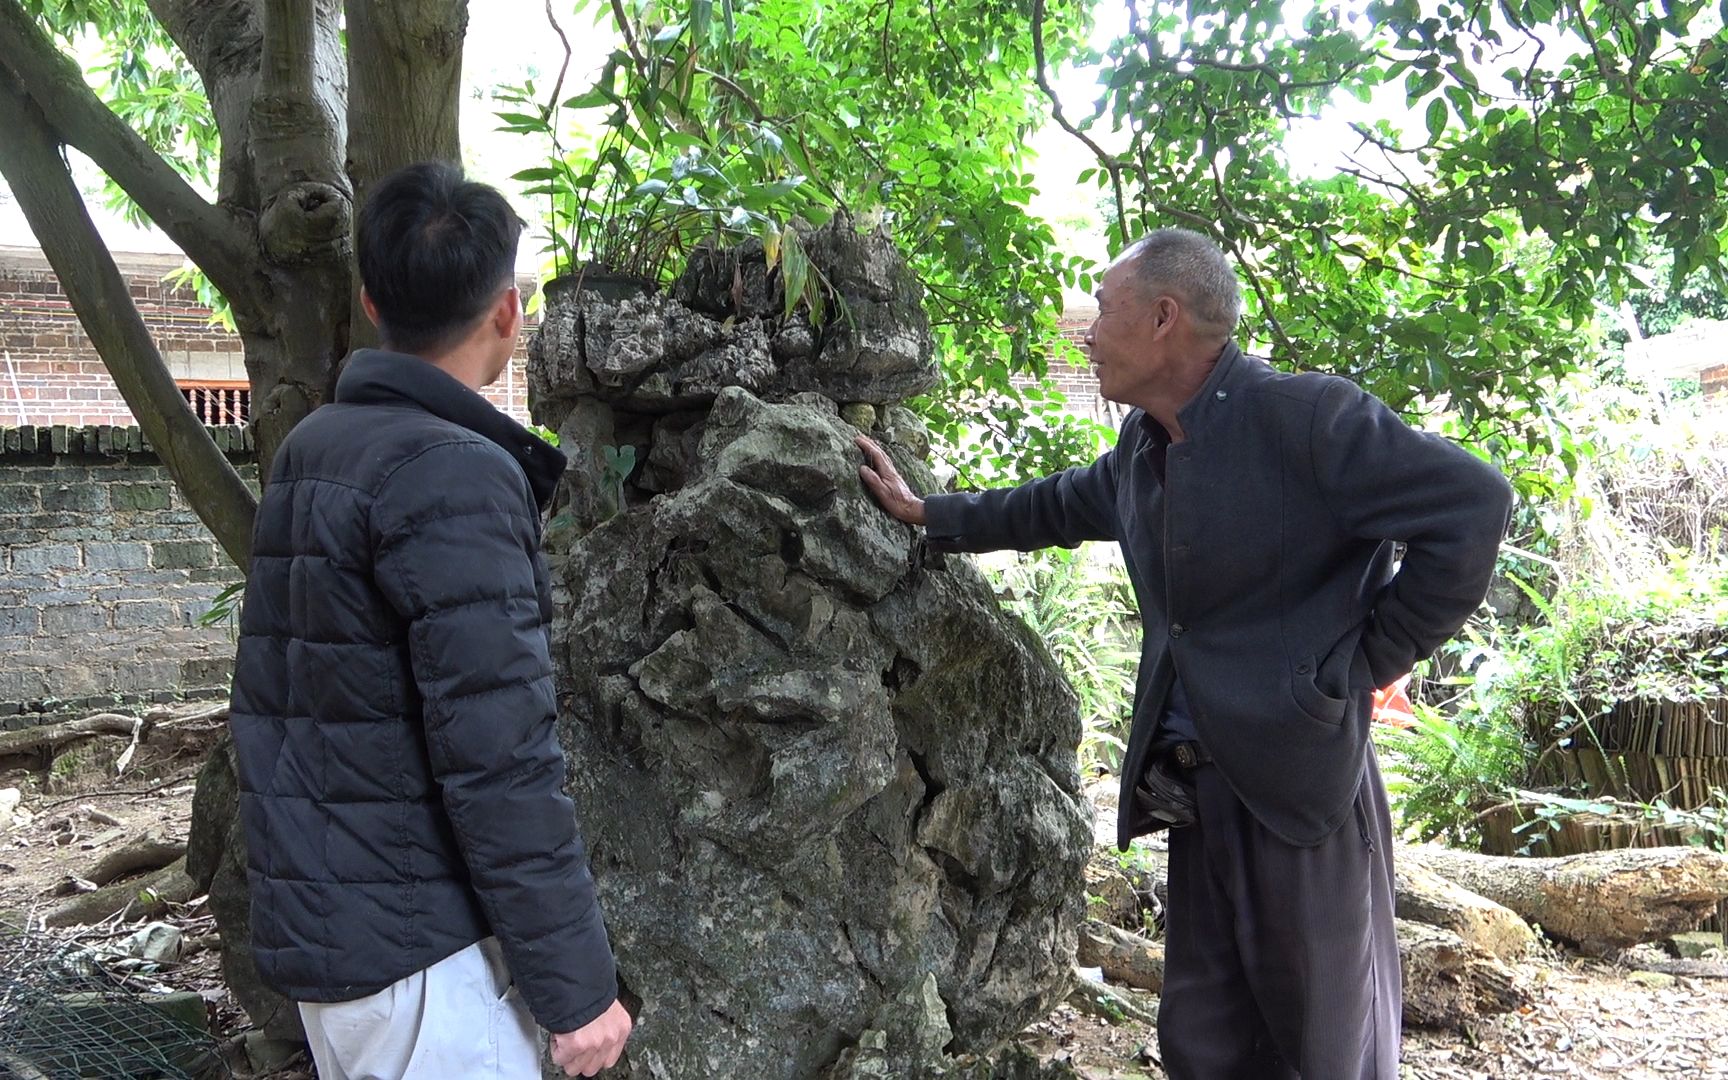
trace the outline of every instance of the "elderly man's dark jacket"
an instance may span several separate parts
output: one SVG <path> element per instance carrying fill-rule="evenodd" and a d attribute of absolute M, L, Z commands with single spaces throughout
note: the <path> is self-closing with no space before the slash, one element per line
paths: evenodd
<path fill-rule="evenodd" d="M 1398 678 L 1450 637 L 1482 601 L 1508 521 L 1511 489 L 1496 470 L 1449 441 L 1412 430 L 1376 399 L 1344 379 L 1316 374 L 1285 375 L 1231 346 L 1227 346 L 1199 394 L 1178 413 L 1186 441 L 1172 446 L 1163 427 L 1136 409 L 1125 419 L 1116 448 L 1093 463 L 1007 490 L 929 498 L 926 518 L 931 544 L 951 550 L 1033 549 L 1092 540 L 1118 540 L 1142 611 L 1144 636 L 1132 731 L 1123 766 L 1119 843 L 1151 828 L 1131 815 L 1133 783 L 1142 775 L 1173 675 L 1182 679 L 1199 737 L 1239 797 L 1266 828 L 1293 844 L 1316 845 L 1349 817 L 1365 759 L 1373 690 Z M 1409 545 L 1395 577 L 1392 562 L 1395 541 Z"/>
<path fill-rule="evenodd" d="M 350 358 L 333 403 L 315 411 L 280 445 L 257 516 L 231 709 L 251 886 L 251 931 L 259 974 L 296 1001 L 339 1002 L 371 994 L 492 934 L 535 1020 L 555 1033 L 577 1029 L 603 1012 L 617 996 L 613 962 L 570 801 L 562 792 L 566 766 L 554 732 L 555 700 L 547 634 L 551 611 L 548 572 L 539 551 L 540 511 L 563 469 L 564 457 L 453 378 L 415 357 L 365 350 Z"/>

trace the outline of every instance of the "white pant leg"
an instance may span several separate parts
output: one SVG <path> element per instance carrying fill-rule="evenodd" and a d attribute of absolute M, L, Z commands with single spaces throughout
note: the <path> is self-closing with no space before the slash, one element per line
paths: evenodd
<path fill-rule="evenodd" d="M 472 1077 L 482 1080 L 537 1080 L 540 1076 L 540 1042 L 537 1028 L 511 982 L 495 939 L 487 938 L 368 997 L 341 1003 L 299 1003 L 299 1007 L 320 1080 L 443 1080 Z"/>

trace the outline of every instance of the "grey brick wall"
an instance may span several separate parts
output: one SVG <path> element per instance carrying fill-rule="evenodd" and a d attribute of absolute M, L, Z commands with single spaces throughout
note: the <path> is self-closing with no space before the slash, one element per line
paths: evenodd
<path fill-rule="evenodd" d="M 199 627 L 197 621 L 224 588 L 240 579 L 135 428 L 0 428 L 0 730 L 111 707 L 225 696 L 232 671 L 233 632 L 227 627 Z M 257 474 L 249 438 L 237 429 L 214 429 L 218 442 L 251 483 Z"/>

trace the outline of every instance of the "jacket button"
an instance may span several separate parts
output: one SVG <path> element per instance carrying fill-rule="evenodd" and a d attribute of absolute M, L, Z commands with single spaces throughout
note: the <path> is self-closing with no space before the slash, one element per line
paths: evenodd
<path fill-rule="evenodd" d="M 1297 664 L 1296 673 L 1300 675 L 1308 675 L 1310 671 L 1310 665 L 1306 663 Z"/>
<path fill-rule="evenodd" d="M 1173 623 L 1170 628 L 1169 633 L 1172 638 L 1179 638 L 1185 633 L 1186 629 L 1182 624 L 1177 623 Z"/>
<path fill-rule="evenodd" d="M 1227 397 L 1227 391 L 1221 390 L 1218 390 L 1215 395 L 1216 399 L 1221 400 L 1225 400 Z"/>

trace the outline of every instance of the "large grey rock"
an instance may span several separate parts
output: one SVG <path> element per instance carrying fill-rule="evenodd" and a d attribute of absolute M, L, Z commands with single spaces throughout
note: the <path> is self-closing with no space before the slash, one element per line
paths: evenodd
<path fill-rule="evenodd" d="M 768 274 L 760 243 L 725 252 L 699 251 L 672 290 L 617 300 L 587 289 L 548 289 L 543 322 L 530 346 L 529 388 L 538 421 L 558 429 L 578 400 L 590 399 L 630 412 L 656 414 L 707 408 L 724 388 L 741 388 L 774 401 L 813 391 L 843 403 L 893 404 L 932 388 L 939 377 L 920 286 L 886 235 L 858 232 L 843 218 L 838 218 L 806 238 L 812 265 L 833 288 L 826 322 L 814 328 L 804 310 L 785 315 L 778 271 Z"/>
<path fill-rule="evenodd" d="M 625 985 L 644 1002 L 623 1075 L 645 1078 L 939 1075 L 956 1055 L 988 1052 L 1047 1010 L 1061 990 L 1073 955 L 1091 827 L 1074 762 L 1079 726 L 1072 694 L 1038 642 L 1000 610 L 983 578 L 963 559 L 928 566 L 917 535 L 883 515 L 858 483 L 854 427 L 812 400 L 770 405 L 737 388 L 722 390 L 704 424 L 688 485 L 613 517 L 553 556 L 565 613 L 555 646 L 573 788 Z"/>

